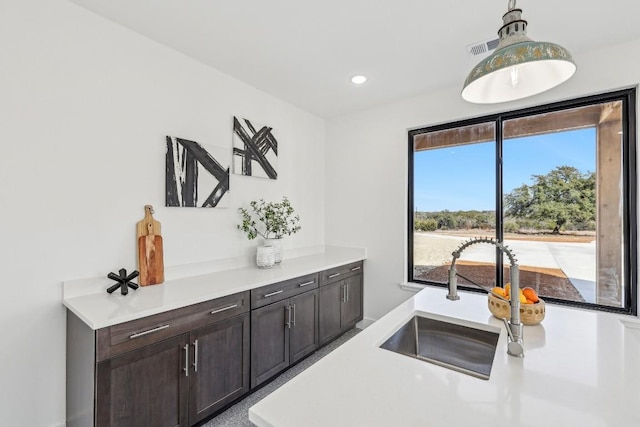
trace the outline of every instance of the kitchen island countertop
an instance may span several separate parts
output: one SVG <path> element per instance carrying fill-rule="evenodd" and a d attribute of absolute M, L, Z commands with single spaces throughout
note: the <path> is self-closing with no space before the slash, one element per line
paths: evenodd
<path fill-rule="evenodd" d="M 570 308 L 547 304 L 546 317 L 541 324 L 524 328 L 525 357 L 521 359 L 506 355 L 507 334 L 501 321 L 488 312 L 486 295 L 462 292 L 459 302 L 445 299 L 446 289 L 427 287 L 248 410 L 250 420 L 261 427 L 325 426 L 423 426 L 609 426 L 640 425 L 640 323 L 637 317 Z M 489 380 L 484 380 L 379 348 L 382 343 L 415 314 L 430 313 L 501 327 L 501 332 Z"/>

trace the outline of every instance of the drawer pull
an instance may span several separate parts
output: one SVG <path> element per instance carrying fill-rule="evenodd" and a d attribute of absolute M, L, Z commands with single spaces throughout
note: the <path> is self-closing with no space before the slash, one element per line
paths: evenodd
<path fill-rule="evenodd" d="M 239 304 L 234 304 L 232 305 L 218 309 L 211 311 L 210 314 L 215 314 L 229 310 L 237 307 L 238 305 Z"/>
<path fill-rule="evenodd" d="M 306 283 L 299 284 L 299 287 L 303 287 L 314 284 L 315 282 L 315 280 L 311 280 L 313 281 L 304 282 Z"/>
<path fill-rule="evenodd" d="M 361 267 L 359 266 L 352 268 L 351 271 L 356 271 L 361 269 Z"/>
<path fill-rule="evenodd" d="M 155 332 L 168 328 L 170 325 L 168 324 L 166 325 L 165 325 L 158 327 L 145 331 L 131 335 L 129 338 L 132 339 L 139 337 Z"/>
<path fill-rule="evenodd" d="M 329 279 L 337 277 L 342 273 L 335 273 L 333 274 L 328 276 Z"/>
<path fill-rule="evenodd" d="M 282 288 L 281 290 L 280 290 L 270 293 L 264 295 L 264 298 L 266 298 L 279 294 L 283 292 Z"/>

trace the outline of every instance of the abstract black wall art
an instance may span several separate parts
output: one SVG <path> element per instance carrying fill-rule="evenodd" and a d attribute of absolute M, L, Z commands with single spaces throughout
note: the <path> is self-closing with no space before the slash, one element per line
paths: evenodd
<path fill-rule="evenodd" d="M 246 119 L 233 118 L 233 170 L 234 174 L 249 176 L 262 177 L 272 179 L 277 179 L 278 142 L 274 136 L 271 127 L 258 125 Z"/>
<path fill-rule="evenodd" d="M 174 137 L 166 136 L 166 206 L 187 207 L 228 207 L 230 156 L 228 149 L 212 146 L 205 148 L 197 142 Z"/>

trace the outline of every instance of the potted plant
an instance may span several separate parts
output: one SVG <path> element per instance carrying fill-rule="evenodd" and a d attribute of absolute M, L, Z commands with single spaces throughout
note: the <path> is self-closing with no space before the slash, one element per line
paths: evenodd
<path fill-rule="evenodd" d="M 267 202 L 262 199 L 250 202 L 251 211 L 244 208 L 239 208 L 242 218 L 242 223 L 237 225 L 238 229 L 246 233 L 249 240 L 252 240 L 258 236 L 265 238 L 265 245 L 274 247 L 275 262 L 276 264 L 282 261 L 282 252 L 281 239 L 286 235 L 290 235 L 295 233 L 301 229 L 299 223 L 300 219 L 291 205 L 287 197 L 284 195 L 281 202 Z"/>

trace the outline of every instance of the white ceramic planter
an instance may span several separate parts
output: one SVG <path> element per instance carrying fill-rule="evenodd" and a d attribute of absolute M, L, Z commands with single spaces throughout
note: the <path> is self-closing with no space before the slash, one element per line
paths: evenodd
<path fill-rule="evenodd" d="M 275 254 L 273 246 L 264 245 L 257 247 L 256 258 L 256 263 L 258 268 L 267 269 L 273 267 L 275 264 Z"/>

